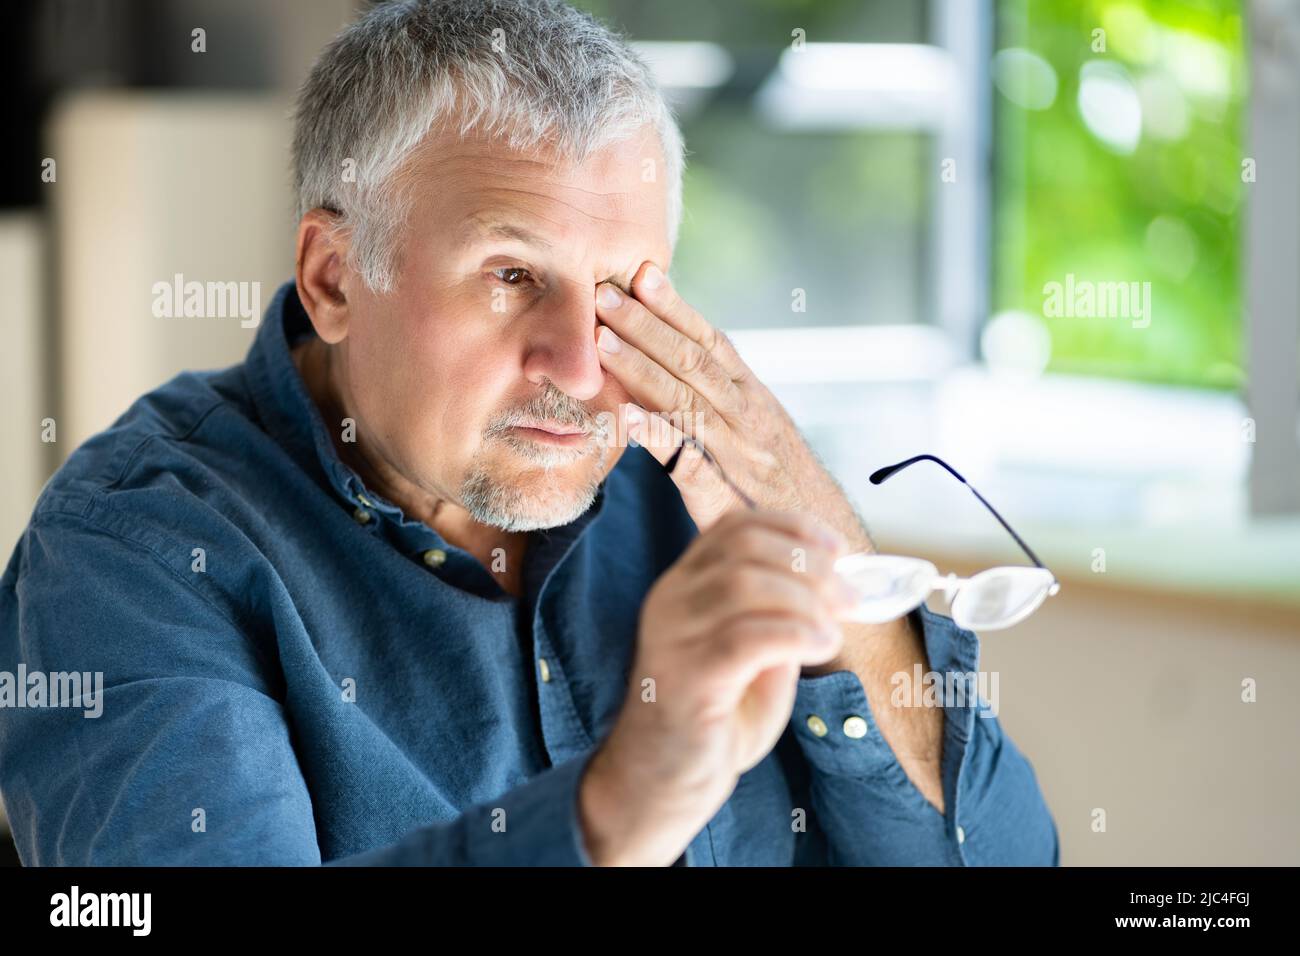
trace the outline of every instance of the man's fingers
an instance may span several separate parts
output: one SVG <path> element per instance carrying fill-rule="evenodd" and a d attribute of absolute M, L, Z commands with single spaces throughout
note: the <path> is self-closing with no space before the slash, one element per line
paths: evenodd
<path fill-rule="evenodd" d="M 675 413 L 694 413 L 700 409 L 701 399 L 686 383 L 672 375 L 633 344 L 625 340 L 606 324 L 597 330 L 597 350 L 602 366 L 618 380 L 637 403 L 645 408 L 660 409 Z"/>
<path fill-rule="evenodd" d="M 801 513 L 764 510 L 752 510 L 731 515 L 719 521 L 709 538 L 720 539 L 736 534 L 747 525 L 756 524 L 782 531 L 789 535 L 830 549 L 838 556 L 846 546 L 843 536 L 816 517 Z"/>
<path fill-rule="evenodd" d="M 695 559 L 701 567 L 720 567 L 725 574 L 728 567 L 747 562 L 791 575 L 792 579 L 832 600 L 848 597 L 847 586 L 833 570 L 838 551 L 829 540 L 803 535 L 791 527 L 751 522 L 741 523 L 731 535 L 703 537 Z"/>
<path fill-rule="evenodd" d="M 743 519 L 729 517 L 720 534 L 705 534 L 694 542 L 682 567 L 694 585 L 684 605 L 702 623 L 697 635 L 706 640 L 727 620 L 753 613 L 770 613 L 800 616 L 819 627 L 834 627 L 834 622 L 857 603 L 857 594 L 834 570 L 834 561 L 839 550 L 832 541 L 819 538 L 817 527 L 812 527 L 799 516 L 746 512 Z"/>
<path fill-rule="evenodd" d="M 632 293 L 653 312 L 684 335 L 705 348 L 733 382 L 742 382 L 748 377 L 749 370 L 727 337 L 703 318 L 697 311 L 680 297 L 666 275 L 654 263 L 646 261 L 632 280 Z"/>
<path fill-rule="evenodd" d="M 671 418 L 649 413 L 638 405 L 623 405 L 622 409 L 625 425 L 625 434 L 647 450 L 662 466 L 672 465 L 670 476 L 703 531 L 722 514 L 745 507 L 744 503 L 724 480 L 716 467 L 709 463 L 695 445 L 687 441 L 683 430 L 677 427 Z"/>
<path fill-rule="evenodd" d="M 625 346 L 635 347 L 642 355 L 704 399 L 716 411 L 725 417 L 736 417 L 746 407 L 746 399 L 731 375 L 706 346 L 687 335 L 634 298 L 625 295 L 610 283 L 599 286 L 596 299 L 598 316 Z M 624 367 L 632 374 L 646 371 L 639 363 L 626 362 Z M 676 410 L 687 406 L 673 404 L 660 406 Z"/>
<path fill-rule="evenodd" d="M 768 615 L 736 619 L 715 632 L 708 643 L 702 643 L 699 648 L 703 666 L 741 688 L 751 679 L 769 668 L 794 664 L 812 666 L 832 660 L 842 647 L 843 635 L 839 628 L 822 628 L 802 618 Z"/>
<path fill-rule="evenodd" d="M 685 436 L 683 430 L 675 426 L 670 417 L 657 414 L 652 414 L 639 404 L 628 403 L 620 406 L 620 412 L 624 416 L 625 430 L 627 436 L 646 449 L 661 465 L 665 465 L 677 448 L 682 446 Z"/>

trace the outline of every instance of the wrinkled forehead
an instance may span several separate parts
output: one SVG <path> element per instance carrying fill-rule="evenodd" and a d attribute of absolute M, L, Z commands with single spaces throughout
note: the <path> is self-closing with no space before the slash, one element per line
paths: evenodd
<path fill-rule="evenodd" d="M 599 247 L 638 246 L 642 255 L 667 265 L 671 253 L 667 233 L 667 196 L 661 147 L 653 130 L 646 128 L 642 133 L 607 146 L 576 162 L 549 150 L 516 151 L 503 141 L 476 134 L 463 138 L 451 133 L 430 136 L 415 153 L 405 175 L 412 192 L 414 222 L 433 223 L 462 244 L 481 239 L 518 239 L 559 251 Z"/>

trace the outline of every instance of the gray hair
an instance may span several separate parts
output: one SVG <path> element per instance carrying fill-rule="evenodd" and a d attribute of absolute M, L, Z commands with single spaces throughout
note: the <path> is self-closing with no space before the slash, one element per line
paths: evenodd
<path fill-rule="evenodd" d="M 557 0 L 393 0 L 375 6 L 344 30 L 321 52 L 299 93 L 296 105 L 293 158 L 299 217 L 320 206 L 338 215 L 337 227 L 351 233 L 349 262 L 375 293 L 388 293 L 394 288 L 398 243 L 411 201 L 398 176 L 411 153 L 432 131 L 455 129 L 462 137 L 474 131 L 504 140 L 510 148 L 529 151 L 548 146 L 574 163 L 652 124 L 665 154 L 669 242 L 675 247 L 681 216 L 681 180 L 686 155 L 681 134 L 648 66 L 623 39 L 591 17 Z"/>

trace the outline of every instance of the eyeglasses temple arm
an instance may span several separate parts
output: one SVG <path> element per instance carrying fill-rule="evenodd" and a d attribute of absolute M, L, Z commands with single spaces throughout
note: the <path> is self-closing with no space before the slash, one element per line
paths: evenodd
<path fill-rule="evenodd" d="M 985 506 L 1012 537 L 1037 567 L 1046 569 L 1042 562 L 1028 545 L 985 498 L 972 486 L 967 483 L 967 486 L 974 496 Z"/>
<path fill-rule="evenodd" d="M 911 465 L 921 461 L 931 461 L 941 466 L 969 489 L 972 493 L 997 520 L 1002 527 L 1008 532 L 1031 560 L 1036 567 L 1048 570 L 1035 553 L 990 503 L 957 471 L 941 459 L 935 456 L 923 454 L 911 458 L 899 463 L 879 469 L 868 477 L 871 483 L 877 485 Z"/>
<path fill-rule="evenodd" d="M 870 476 L 871 483 L 878 485 L 896 473 L 915 463 L 925 460 L 931 461 L 941 466 L 966 486 L 1012 537 L 1037 567 L 1048 570 L 1036 554 L 991 504 L 958 472 L 937 456 L 919 455 L 894 465 L 880 469 Z M 682 451 L 688 444 L 696 448 L 702 456 L 717 472 L 720 477 L 750 510 L 757 509 L 757 504 L 729 478 L 716 460 L 700 442 L 690 436 L 684 436 L 682 441 L 664 464 L 665 471 L 671 475 L 676 466 Z"/>
<path fill-rule="evenodd" d="M 868 478 L 872 484 L 878 485 L 901 470 L 921 461 L 931 461 L 941 466 L 963 484 L 968 484 L 963 476 L 941 459 L 933 455 L 921 454 L 896 464 L 879 469 Z"/>

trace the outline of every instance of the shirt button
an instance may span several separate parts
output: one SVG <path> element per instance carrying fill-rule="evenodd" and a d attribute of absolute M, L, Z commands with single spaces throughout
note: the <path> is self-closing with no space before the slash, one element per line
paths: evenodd
<path fill-rule="evenodd" d="M 828 728 L 822 718 L 815 714 L 808 717 L 806 723 L 809 730 L 817 737 L 824 737 L 828 732 Z"/>
<path fill-rule="evenodd" d="M 843 724 L 843 731 L 846 736 L 855 739 L 859 739 L 866 736 L 868 729 L 866 721 L 861 716 L 851 716 L 846 718 Z"/>
<path fill-rule="evenodd" d="M 363 525 L 368 523 L 371 519 L 370 513 L 362 508 L 359 507 L 353 511 L 353 517 L 358 523 Z"/>
<path fill-rule="evenodd" d="M 434 548 L 425 551 L 423 554 L 423 560 L 426 565 L 434 568 L 439 567 L 444 564 L 447 556 L 445 550 Z"/>
<path fill-rule="evenodd" d="M 959 826 L 956 827 L 956 838 L 959 845 L 964 844 L 965 840 L 965 835 L 963 827 Z"/>
<path fill-rule="evenodd" d="M 540 678 L 543 683 L 549 683 L 551 676 L 549 666 L 547 660 L 544 658 L 539 658 L 539 666 Z"/>

